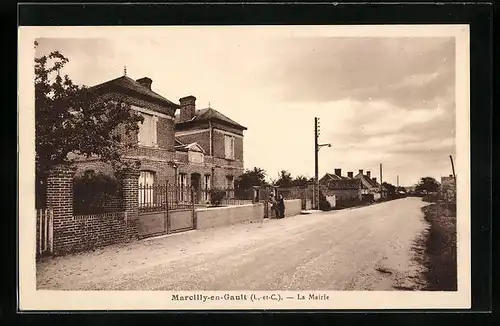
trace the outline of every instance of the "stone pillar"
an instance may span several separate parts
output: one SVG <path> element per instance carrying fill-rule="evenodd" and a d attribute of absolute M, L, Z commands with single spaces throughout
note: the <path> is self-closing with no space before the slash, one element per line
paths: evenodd
<path fill-rule="evenodd" d="M 73 177 L 77 169 L 68 165 L 57 165 L 50 170 L 47 177 L 47 207 L 53 210 L 53 254 L 58 255 L 71 252 L 76 245 L 78 240 L 75 233 L 73 210 Z"/>
<path fill-rule="evenodd" d="M 123 209 L 125 213 L 126 225 L 126 234 L 125 238 L 129 240 L 134 240 L 138 238 L 138 221 L 138 180 L 140 173 L 137 169 L 128 169 L 117 174 L 121 181 L 123 201 Z"/>

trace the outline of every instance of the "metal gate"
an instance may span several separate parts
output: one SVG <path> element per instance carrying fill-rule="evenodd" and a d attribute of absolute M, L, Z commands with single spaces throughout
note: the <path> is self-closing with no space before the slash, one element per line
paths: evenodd
<path fill-rule="evenodd" d="M 36 230 L 36 259 L 40 258 L 44 256 L 51 255 L 53 250 L 53 213 L 52 209 L 36 209 L 36 223 L 37 221 Z"/>
<path fill-rule="evenodd" d="M 192 187 L 185 187 L 171 186 L 167 183 L 154 185 L 139 185 L 139 226 L 138 228 L 139 238 L 143 238 L 185 231 L 192 230 L 196 227 L 196 213 L 194 207 L 194 193 Z"/>

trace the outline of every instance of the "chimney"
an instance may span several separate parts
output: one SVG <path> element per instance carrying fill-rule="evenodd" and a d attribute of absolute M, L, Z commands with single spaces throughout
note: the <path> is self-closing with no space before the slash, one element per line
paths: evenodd
<path fill-rule="evenodd" d="M 366 174 L 367 177 L 370 178 L 371 178 L 371 171 L 367 171 Z"/>
<path fill-rule="evenodd" d="M 376 183 L 377 182 L 377 178 L 375 177 L 371 179 Z"/>
<path fill-rule="evenodd" d="M 180 111 L 180 122 L 185 122 L 191 120 L 195 115 L 195 109 L 196 111 L 195 103 L 196 99 L 194 96 L 190 95 L 179 99 L 180 105 L 181 106 Z"/>
<path fill-rule="evenodd" d="M 359 169 L 359 174 L 363 175 L 361 174 L 363 174 L 363 169 Z"/>
<path fill-rule="evenodd" d="M 142 85 L 147 88 L 151 90 L 152 81 L 153 80 L 147 77 L 142 77 L 144 78 L 137 79 L 136 82 L 140 83 Z"/>
<path fill-rule="evenodd" d="M 341 169 L 335 169 L 335 175 L 336 175 L 340 177 L 341 175 Z"/>
<path fill-rule="evenodd" d="M 353 177 L 353 172 L 348 172 L 348 177 L 352 179 Z"/>

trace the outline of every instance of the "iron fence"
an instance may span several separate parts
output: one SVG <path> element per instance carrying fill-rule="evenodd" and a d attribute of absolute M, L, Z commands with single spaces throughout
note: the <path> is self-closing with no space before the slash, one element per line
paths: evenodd
<path fill-rule="evenodd" d="M 195 198 L 195 203 L 199 205 L 212 206 L 233 206 L 249 204 L 256 202 L 255 194 L 253 189 L 224 188 L 220 189 L 208 189 L 194 190 Z M 198 198 L 201 200 L 196 200 Z"/>
<path fill-rule="evenodd" d="M 138 204 L 140 212 L 150 212 L 166 210 L 172 210 L 190 208 L 193 204 L 193 192 L 192 187 L 186 186 L 169 185 L 167 182 L 162 184 L 146 185 L 139 185 L 138 192 Z"/>

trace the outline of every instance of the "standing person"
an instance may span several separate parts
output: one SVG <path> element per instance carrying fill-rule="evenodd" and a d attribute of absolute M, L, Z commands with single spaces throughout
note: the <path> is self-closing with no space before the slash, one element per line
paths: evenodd
<path fill-rule="evenodd" d="M 277 202 L 278 210 L 279 214 L 279 218 L 284 218 L 285 216 L 285 208 L 284 199 L 282 194 L 279 194 Z"/>
<path fill-rule="evenodd" d="M 274 212 L 274 216 L 277 218 L 279 217 L 279 213 L 277 204 L 278 204 L 274 196 L 274 193 L 271 193 L 269 198 L 269 202 L 270 206 L 272 212 Z M 271 218 L 271 213 L 270 216 Z"/>

